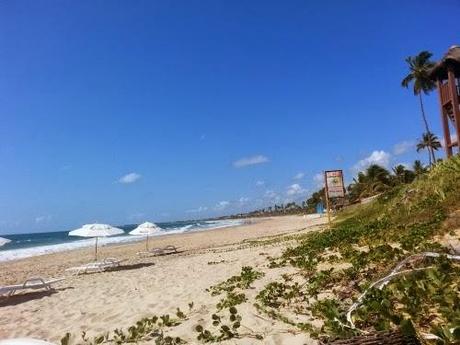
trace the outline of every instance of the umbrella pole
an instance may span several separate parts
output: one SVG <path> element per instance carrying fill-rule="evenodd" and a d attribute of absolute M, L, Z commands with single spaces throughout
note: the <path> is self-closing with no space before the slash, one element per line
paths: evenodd
<path fill-rule="evenodd" d="M 148 241 L 149 237 L 147 233 L 146 242 L 146 250 L 148 253 L 149 248 L 148 250 Z"/>
<path fill-rule="evenodd" d="M 96 237 L 95 242 L 95 261 L 97 261 L 97 255 L 98 241 L 98 237 Z"/>

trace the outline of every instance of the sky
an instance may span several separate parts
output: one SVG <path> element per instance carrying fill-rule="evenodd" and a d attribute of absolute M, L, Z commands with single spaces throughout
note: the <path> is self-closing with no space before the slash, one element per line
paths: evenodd
<path fill-rule="evenodd" d="M 27 1 L 0 1 L 0 234 L 69 230 L 91 222 L 119 224 L 201 218 L 235 213 L 273 204 L 304 199 L 321 185 L 318 176 L 325 169 L 343 169 L 347 181 L 372 162 L 391 168 L 398 163 L 411 164 L 416 158 L 427 162 L 426 153 L 415 153 L 414 143 L 423 131 L 418 101 L 411 91 L 399 86 L 407 71 L 404 58 L 429 49 L 438 60 L 452 44 L 459 44 L 458 25 L 460 2 L 453 1 L 267 1 L 181 0 L 173 1 Z M 425 98 L 428 119 L 434 133 L 441 134 L 436 92 Z"/>

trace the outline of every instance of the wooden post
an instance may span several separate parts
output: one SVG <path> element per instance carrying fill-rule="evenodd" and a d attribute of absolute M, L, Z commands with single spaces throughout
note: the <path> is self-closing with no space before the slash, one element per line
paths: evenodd
<path fill-rule="evenodd" d="M 98 237 L 96 237 L 95 240 L 95 261 L 97 261 L 97 256 L 98 250 L 97 252 L 98 246 Z"/>
<path fill-rule="evenodd" d="M 324 171 L 325 188 L 324 186 L 325 196 L 326 204 L 326 208 L 328 220 L 329 227 L 331 224 L 330 207 L 329 199 L 328 194 L 327 177 L 326 171 L 325 173 Z"/>
<path fill-rule="evenodd" d="M 438 92 L 440 107 L 441 116 L 441 120 L 443 128 L 443 132 L 445 141 L 445 149 L 446 155 L 448 158 L 452 156 L 452 151 L 450 134 L 449 125 L 448 115 L 444 113 L 444 107 L 442 97 L 442 81 L 438 79 L 437 84 Z"/>
<path fill-rule="evenodd" d="M 448 68 L 448 80 L 450 92 L 453 111 L 454 124 L 456 132 L 457 140 L 457 148 L 460 152 L 460 117 L 459 100 L 459 96 L 457 92 L 454 71 L 450 68 Z"/>

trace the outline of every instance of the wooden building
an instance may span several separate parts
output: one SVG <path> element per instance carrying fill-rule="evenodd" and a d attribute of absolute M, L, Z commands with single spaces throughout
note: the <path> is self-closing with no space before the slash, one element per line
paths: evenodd
<path fill-rule="evenodd" d="M 445 55 L 429 72 L 430 78 L 436 82 L 439 96 L 441 118 L 443 129 L 446 153 L 448 157 L 452 156 L 455 151 L 459 152 L 460 128 L 460 109 L 459 105 L 460 101 L 460 46 L 452 46 Z"/>

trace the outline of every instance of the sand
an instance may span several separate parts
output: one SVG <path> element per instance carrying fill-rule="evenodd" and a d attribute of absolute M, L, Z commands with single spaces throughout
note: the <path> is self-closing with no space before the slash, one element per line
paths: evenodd
<path fill-rule="evenodd" d="M 289 267 L 269 269 L 267 257 L 280 255 L 289 242 L 276 242 L 261 246 L 250 245 L 250 241 L 279 235 L 318 230 L 326 222 L 324 218 L 307 220 L 299 215 L 248 220 L 249 224 L 236 227 L 183 234 L 162 236 L 151 241 L 152 246 L 176 245 L 181 253 L 140 259 L 135 253 L 144 249 L 144 243 L 127 244 L 101 247 L 100 252 L 101 257 L 116 257 L 125 260 L 121 269 L 117 270 L 76 276 L 66 272 L 66 268 L 91 261 L 93 253 L 90 248 L 39 256 L 0 264 L 0 285 L 20 282 L 29 276 L 55 277 L 67 277 L 64 281 L 58 283 L 54 292 L 33 292 L 0 300 L 0 338 L 21 337 L 32 337 L 58 343 L 67 331 L 79 338 L 82 330 L 92 336 L 119 328 L 125 329 L 144 317 L 166 314 L 174 315 L 177 307 L 187 314 L 187 318 L 182 324 L 167 331 L 171 336 L 179 336 L 190 344 L 198 344 L 194 329 L 197 324 L 207 326 L 212 322 L 211 317 L 221 296 L 211 296 L 207 288 L 240 273 L 242 266 L 250 266 L 266 274 L 262 279 L 257 280 L 247 292 L 248 302 L 239 305 L 238 309 L 243 318 L 240 332 L 263 334 L 263 340 L 244 337 L 223 342 L 233 344 L 315 344 L 316 342 L 294 328 L 281 322 L 273 320 L 257 312 L 253 305 L 255 295 L 269 282 L 285 273 L 289 273 Z M 193 308 L 189 311 L 189 302 L 193 302 Z"/>

